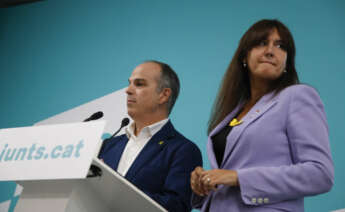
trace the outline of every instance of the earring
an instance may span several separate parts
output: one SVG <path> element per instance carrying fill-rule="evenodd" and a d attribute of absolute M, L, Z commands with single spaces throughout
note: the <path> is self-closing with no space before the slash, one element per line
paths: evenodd
<path fill-rule="evenodd" d="M 285 69 L 284 68 L 283 73 L 287 73 L 287 70 Z"/>
<path fill-rule="evenodd" d="M 247 64 L 245 63 L 243 63 L 243 67 L 246 68 L 247 66 Z"/>

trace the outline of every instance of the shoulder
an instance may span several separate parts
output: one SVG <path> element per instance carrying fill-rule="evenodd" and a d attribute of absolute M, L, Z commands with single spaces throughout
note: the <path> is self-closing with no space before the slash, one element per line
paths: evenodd
<path fill-rule="evenodd" d="M 98 158 L 103 158 L 104 156 L 110 152 L 115 151 L 117 151 L 121 145 L 123 146 L 128 140 L 127 136 L 124 134 L 122 135 L 111 138 L 108 138 L 104 140 L 103 140 L 101 148 L 99 154 Z"/>
<path fill-rule="evenodd" d="M 200 150 L 196 144 L 187 138 L 175 129 L 173 129 L 173 136 L 171 136 L 169 140 L 169 144 L 170 146 L 174 146 L 179 149 L 182 150 L 182 149 L 193 152 L 197 152 L 201 154 Z"/>
<path fill-rule="evenodd" d="M 121 134 L 121 135 L 114 137 L 109 140 L 110 144 L 112 142 L 116 142 L 122 140 L 128 140 L 128 138 L 126 134 Z"/>
<path fill-rule="evenodd" d="M 308 85 L 304 84 L 300 84 L 296 85 L 293 85 L 288 87 L 284 89 L 277 95 L 279 99 L 285 99 L 289 101 L 302 101 L 307 102 L 311 101 L 312 102 L 316 101 L 317 102 L 321 102 L 320 96 L 319 95 L 316 89 Z"/>
<path fill-rule="evenodd" d="M 179 163 L 183 163 L 185 167 L 190 167 L 194 168 L 192 170 L 197 166 L 201 166 L 203 162 L 202 161 L 202 154 L 198 146 L 193 142 L 177 131 L 175 130 L 174 136 L 169 139 L 168 144 L 166 146 L 168 150 L 167 150 L 174 159 L 174 163 L 179 164 Z"/>
<path fill-rule="evenodd" d="M 176 138 L 177 142 L 181 143 L 181 145 L 186 146 L 192 148 L 198 148 L 196 144 L 187 138 L 179 132 L 176 131 Z"/>
<path fill-rule="evenodd" d="M 316 89 L 308 85 L 304 84 L 296 84 L 298 85 L 294 85 L 287 87 L 281 91 L 281 94 L 301 94 L 306 93 L 306 94 L 310 93 L 314 93 L 318 94 L 317 93 Z"/>
<path fill-rule="evenodd" d="M 118 144 L 125 141 L 128 141 L 128 138 L 126 134 L 124 134 L 111 138 L 106 139 L 102 142 L 106 142 L 103 144 L 105 145 L 104 148 L 107 149 L 111 147 L 113 147 Z"/>
<path fill-rule="evenodd" d="M 281 91 L 278 95 L 278 100 L 282 106 L 283 107 L 289 111 L 289 113 L 295 112 L 308 111 L 320 111 L 324 114 L 324 105 L 316 89 L 310 86 L 304 84 L 300 84 L 298 85 L 290 86 Z"/>

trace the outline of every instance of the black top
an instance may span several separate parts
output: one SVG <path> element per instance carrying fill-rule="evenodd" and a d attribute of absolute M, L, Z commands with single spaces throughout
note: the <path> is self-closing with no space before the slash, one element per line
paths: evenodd
<path fill-rule="evenodd" d="M 225 150 L 226 144 L 227 139 L 226 138 L 229 134 L 233 127 L 226 125 L 225 127 L 216 134 L 213 137 L 212 135 L 213 147 L 214 151 L 218 165 L 219 166 L 221 166 Z"/>

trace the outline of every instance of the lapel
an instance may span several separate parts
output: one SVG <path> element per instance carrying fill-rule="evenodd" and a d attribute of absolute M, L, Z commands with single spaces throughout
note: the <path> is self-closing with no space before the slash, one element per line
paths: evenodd
<path fill-rule="evenodd" d="M 134 178 L 139 169 L 140 169 L 145 165 L 154 157 L 161 151 L 171 137 L 174 137 L 176 132 L 173 126 L 169 120 L 149 141 L 144 147 L 137 157 L 134 161 L 133 163 L 126 174 L 125 178 L 129 180 L 130 181 Z M 164 141 L 164 143 L 160 143 L 160 141 Z"/>
<path fill-rule="evenodd" d="M 277 96 L 273 97 L 274 93 L 274 91 L 267 94 L 260 99 L 251 109 L 242 119 L 243 123 L 233 128 L 227 138 L 226 149 L 225 147 L 224 157 L 221 166 L 222 168 L 228 159 L 229 158 L 241 135 L 248 126 L 256 120 L 260 118 L 261 116 L 275 105 L 277 101 Z M 228 124 L 229 122 L 225 123 Z"/>
<path fill-rule="evenodd" d="M 219 168 L 218 163 L 217 163 L 213 147 L 213 143 L 212 136 L 214 136 L 216 134 L 228 124 L 234 117 L 238 112 L 242 106 L 243 104 L 241 103 L 231 112 L 224 118 L 224 120 L 219 123 L 210 133 L 208 139 L 207 146 L 208 156 L 209 154 L 209 159 L 212 168 Z"/>
<path fill-rule="evenodd" d="M 123 152 L 126 146 L 128 141 L 128 138 L 125 134 L 121 140 L 114 143 L 114 145 L 117 145 L 118 147 L 113 149 L 117 150 L 113 153 L 114 157 L 114 163 L 112 168 L 115 170 L 117 170 L 120 159 Z M 112 147 L 108 148 L 111 149 L 111 148 Z"/>

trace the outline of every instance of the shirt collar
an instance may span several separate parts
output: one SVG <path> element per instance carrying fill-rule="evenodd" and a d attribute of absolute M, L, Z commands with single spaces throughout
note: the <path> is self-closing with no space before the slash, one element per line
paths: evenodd
<path fill-rule="evenodd" d="M 165 119 L 150 125 L 143 128 L 138 136 L 135 136 L 134 133 L 135 122 L 131 123 L 130 126 L 125 129 L 128 139 L 132 138 L 130 137 L 136 138 L 140 136 L 151 137 L 159 131 L 169 120 L 169 118 L 167 118 Z"/>

